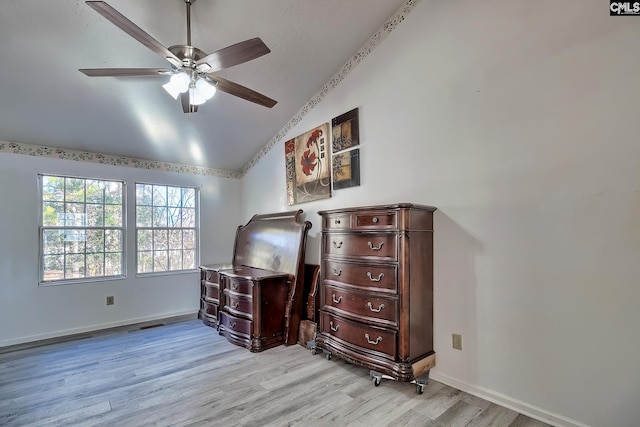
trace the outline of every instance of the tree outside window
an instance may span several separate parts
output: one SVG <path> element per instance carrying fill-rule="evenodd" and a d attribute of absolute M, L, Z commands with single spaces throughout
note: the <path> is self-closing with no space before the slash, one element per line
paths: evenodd
<path fill-rule="evenodd" d="M 188 270 L 192 270 L 196 268 L 198 246 L 197 241 L 197 190 L 193 188 L 136 183 L 136 233 L 137 255 L 137 270 L 138 274 Z"/>

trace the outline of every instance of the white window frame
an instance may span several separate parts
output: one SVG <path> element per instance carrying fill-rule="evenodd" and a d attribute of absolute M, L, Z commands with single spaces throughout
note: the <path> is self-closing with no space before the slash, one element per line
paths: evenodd
<path fill-rule="evenodd" d="M 135 182 L 135 189 L 135 267 L 137 276 L 166 275 L 198 271 L 200 252 L 200 192 L 198 187 L 144 182 Z M 194 222 L 193 227 L 185 227 L 182 223 L 178 226 L 169 226 L 170 208 L 183 208 L 194 209 Z M 164 204 L 156 204 L 153 187 L 179 189 L 182 196 L 180 206 L 171 206 L 167 196 Z M 193 268 L 172 269 L 170 251 L 181 251 L 183 263 L 185 251 L 193 251 Z M 151 204 L 138 205 L 139 186 L 151 186 L 152 199 Z M 169 232 L 180 230 L 182 235 L 182 244 L 180 248 L 169 249 Z M 146 208 L 151 208 L 152 213 L 151 225 L 139 225 L 139 207 Z M 154 225 L 155 213 L 154 208 L 167 208 L 167 225 Z M 156 249 L 155 231 L 167 231 L 167 249 Z M 142 252 L 151 253 L 152 265 L 152 271 L 141 271 L 140 257 Z M 156 270 L 156 252 L 167 252 L 167 270 Z M 147 245 L 142 249 L 140 242 L 140 232 L 151 232 L 151 248 Z M 194 191 L 193 207 L 183 205 L 184 190 L 190 190 Z M 184 231 L 193 232 L 194 248 L 184 248 Z M 180 218 L 184 218 L 181 213 Z"/>
<path fill-rule="evenodd" d="M 38 188 L 39 208 L 38 212 L 39 232 L 39 285 L 52 285 L 119 280 L 126 278 L 127 255 L 126 250 L 126 183 L 121 180 L 50 173 L 38 173 Z M 65 249 L 60 253 L 49 254 L 45 253 L 45 246 L 46 242 L 45 235 L 49 231 L 57 231 L 75 235 L 86 236 L 87 232 L 96 231 L 102 231 L 104 237 L 108 231 L 115 230 L 120 231 L 120 252 L 107 251 L 106 238 L 103 237 L 102 252 L 87 252 L 86 241 L 85 237 L 85 247 L 82 253 L 74 253 L 84 257 L 85 275 L 87 271 L 87 256 L 93 254 L 103 254 L 103 263 L 102 267 L 103 275 L 76 277 L 57 279 L 45 279 L 45 257 L 55 255 L 63 257 L 63 276 L 66 276 L 65 264 L 68 256 Z M 103 217 L 103 226 L 86 226 L 86 211 L 87 205 L 101 205 L 103 210 L 108 206 L 119 206 L 115 204 L 105 203 L 104 196 L 101 203 L 87 202 L 86 188 L 88 181 L 113 182 L 121 185 L 121 197 L 120 212 L 121 222 L 120 226 L 105 226 Z M 81 224 L 45 225 L 44 211 L 45 197 L 43 190 L 45 176 L 65 179 L 63 201 L 56 201 L 51 203 L 71 203 L 83 205 L 85 210 L 83 215 L 73 221 Z M 83 201 L 67 201 L 66 179 L 80 179 L 85 181 L 85 191 Z M 104 275 L 105 259 L 108 253 L 120 253 L 120 274 Z M 61 214 L 65 216 L 65 223 L 67 218 L 66 206 Z"/>

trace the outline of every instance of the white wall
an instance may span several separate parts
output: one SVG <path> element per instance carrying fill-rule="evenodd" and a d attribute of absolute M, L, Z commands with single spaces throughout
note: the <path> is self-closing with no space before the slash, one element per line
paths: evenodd
<path fill-rule="evenodd" d="M 200 188 L 201 263 L 230 262 L 240 208 L 240 180 L 226 179 L 147 170 L 12 154 L 0 153 L 0 273 L 0 347 L 30 341 L 177 315 L 196 313 L 199 308 L 199 273 L 186 273 L 136 278 L 135 257 L 134 196 L 135 182 L 143 182 L 173 185 L 195 186 Z M 62 174 L 124 180 L 127 186 L 127 211 L 129 227 L 126 234 L 127 266 L 127 279 L 60 285 L 38 286 L 38 173 Z M 112 306 L 106 306 L 106 295 L 113 295 L 116 303 Z"/>
<path fill-rule="evenodd" d="M 607 4 L 600 1 L 423 0 L 402 24 L 288 134 L 286 140 L 355 107 L 360 107 L 361 187 L 336 191 L 331 199 L 292 207 L 286 206 L 282 141 L 243 177 L 243 215 L 302 208 L 314 225 L 310 232 L 307 260 L 318 262 L 320 224 L 316 212 L 321 209 L 406 201 L 436 206 L 435 233 L 435 346 L 438 361 L 431 377 L 559 425 L 637 426 L 640 418 L 640 309 L 640 122 L 637 117 L 640 110 L 640 17 L 608 17 Z M 463 334 L 464 351 L 451 349 L 451 333 Z"/>

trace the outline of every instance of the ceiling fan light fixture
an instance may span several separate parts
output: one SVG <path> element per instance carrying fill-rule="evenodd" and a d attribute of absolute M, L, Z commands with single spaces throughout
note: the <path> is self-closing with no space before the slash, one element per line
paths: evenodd
<path fill-rule="evenodd" d="M 185 92 L 189 89 L 190 81 L 190 76 L 184 72 L 180 72 L 172 75 L 168 83 L 164 84 L 163 87 L 174 99 L 177 99 L 178 95 Z"/>
<path fill-rule="evenodd" d="M 213 84 L 204 78 L 201 78 L 196 81 L 195 87 L 200 94 L 207 100 L 212 98 L 215 94 L 217 89 L 216 90 L 215 84 Z"/>
<path fill-rule="evenodd" d="M 204 103 L 213 97 L 216 91 L 215 85 L 211 84 L 210 82 L 203 78 L 199 78 L 196 83 L 191 85 L 189 89 L 189 101 L 191 105 L 200 105 Z"/>

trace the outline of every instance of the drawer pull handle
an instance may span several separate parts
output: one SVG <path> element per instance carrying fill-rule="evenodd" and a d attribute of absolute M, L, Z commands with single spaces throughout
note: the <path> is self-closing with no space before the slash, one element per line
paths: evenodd
<path fill-rule="evenodd" d="M 334 303 L 339 304 L 341 302 L 342 298 L 342 296 L 339 296 L 337 299 L 335 295 L 336 294 L 332 294 L 332 299 Z"/>
<path fill-rule="evenodd" d="M 335 241 L 333 241 L 333 246 L 337 249 L 341 248 L 343 244 L 343 243 L 341 240 L 339 243 Z"/>
<path fill-rule="evenodd" d="M 232 289 L 237 290 L 238 290 L 238 286 L 239 287 L 237 283 L 232 283 Z"/>
<path fill-rule="evenodd" d="M 334 267 L 333 272 L 333 274 L 336 276 L 340 276 L 342 271 L 340 270 L 342 269 L 335 269 Z"/>
<path fill-rule="evenodd" d="M 239 302 L 235 302 L 233 305 L 233 308 L 236 309 L 239 307 Z"/>
<path fill-rule="evenodd" d="M 337 225 L 341 224 L 341 220 L 339 219 L 335 219 L 334 223 Z"/>
<path fill-rule="evenodd" d="M 372 341 L 369 336 L 369 335 L 365 333 L 364 335 L 366 339 L 369 344 L 375 345 L 380 344 L 378 343 L 382 341 L 382 337 L 380 336 L 377 337 L 375 341 Z"/>
<path fill-rule="evenodd" d="M 231 328 L 231 329 L 235 329 L 236 327 L 236 322 L 234 321 L 230 322 L 229 324 Z"/>
<path fill-rule="evenodd" d="M 383 277 L 384 277 L 384 273 L 381 272 L 378 276 L 379 277 L 375 278 L 371 275 L 371 272 L 367 272 L 367 275 L 370 280 L 370 281 L 375 282 L 380 282 Z"/>
<path fill-rule="evenodd" d="M 382 242 L 377 246 L 373 246 L 372 242 L 369 241 L 368 244 L 369 248 L 375 251 L 377 251 L 381 250 L 382 246 L 383 246 L 384 242 Z"/>
<path fill-rule="evenodd" d="M 385 307 L 385 305 L 381 303 L 378 308 L 379 309 L 374 309 L 372 304 L 371 302 L 367 302 L 367 305 L 370 310 L 370 311 L 378 313 Z"/>
<path fill-rule="evenodd" d="M 330 327 L 331 331 L 336 332 L 339 330 L 339 325 L 338 325 L 334 327 L 333 323 L 334 322 L 330 321 Z"/>
<path fill-rule="evenodd" d="M 374 217 L 373 216 L 372 221 L 374 224 L 379 222 L 379 218 L 378 217 Z"/>

